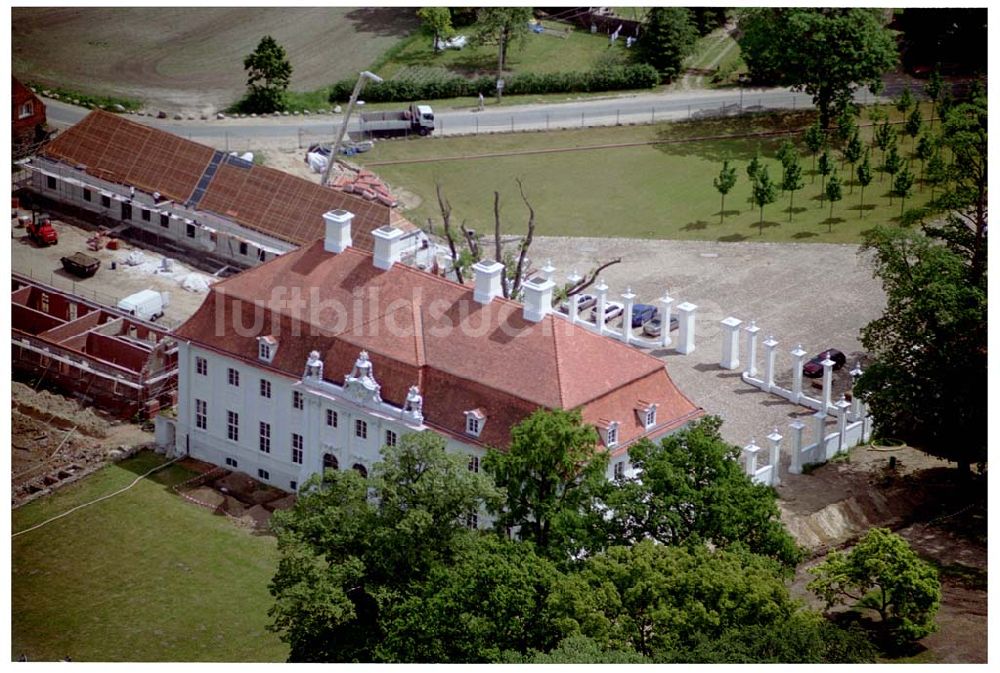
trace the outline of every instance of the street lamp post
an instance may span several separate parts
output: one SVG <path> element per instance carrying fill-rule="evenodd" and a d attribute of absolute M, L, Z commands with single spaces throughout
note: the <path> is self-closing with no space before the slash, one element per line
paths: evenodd
<path fill-rule="evenodd" d="M 738 77 L 738 81 L 740 90 L 740 95 L 739 108 L 742 112 L 743 106 L 743 92 L 745 84 L 748 82 L 748 78 L 745 74 L 741 73 Z"/>
<path fill-rule="evenodd" d="M 359 76 L 349 101 L 342 124 L 332 148 L 326 169 L 324 170 L 320 184 L 324 186 L 328 185 L 329 180 L 334 162 L 347 130 L 350 116 L 360 94 L 367 80 L 371 80 L 377 83 L 383 82 L 382 78 L 368 71 L 362 71 Z"/>

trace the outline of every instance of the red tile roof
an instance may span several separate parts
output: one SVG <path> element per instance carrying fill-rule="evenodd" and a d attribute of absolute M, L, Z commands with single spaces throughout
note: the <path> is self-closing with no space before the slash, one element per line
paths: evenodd
<path fill-rule="evenodd" d="M 475 302 L 471 288 L 398 263 L 385 272 L 373 266 L 371 255 L 352 248 L 340 254 L 326 253 L 321 240 L 215 284 L 201 309 L 176 331 L 176 336 L 258 365 L 256 335 L 274 334 L 280 345 L 270 367 L 297 378 L 301 377 L 309 351 L 318 350 L 323 357 L 325 379 L 341 384 L 361 350 L 368 350 L 383 399 L 401 407 L 411 384 L 420 386 L 426 423 L 455 435 L 464 435 L 465 411 L 481 408 L 488 417 L 478 441 L 493 446 L 506 446 L 510 427 L 539 407 L 581 409 L 588 423 L 607 416 L 620 422 L 619 439 L 623 445 L 647 433 L 634 413 L 641 400 L 658 404 L 659 429 L 678 425 L 702 412 L 674 386 L 662 362 L 642 352 L 551 315 L 536 323 L 524 320 L 520 303 L 499 298 L 484 306 Z"/>
<path fill-rule="evenodd" d="M 245 227 L 300 246 L 324 235 L 322 213 L 340 208 L 354 213 L 354 246 L 368 250 L 372 248 L 370 231 L 391 222 L 403 230 L 412 231 L 417 228 L 385 205 L 347 194 L 265 166 L 241 166 L 222 161 L 196 207 L 201 210 L 210 211 L 234 221 Z M 112 182 L 131 185 L 149 193 L 158 192 L 168 199 L 183 203 L 191 198 L 203 174 L 216 154 L 214 149 L 106 112 L 95 110 L 80 122 L 64 132 L 49 144 L 41 154 L 74 166 L 82 165 L 88 173 Z"/>

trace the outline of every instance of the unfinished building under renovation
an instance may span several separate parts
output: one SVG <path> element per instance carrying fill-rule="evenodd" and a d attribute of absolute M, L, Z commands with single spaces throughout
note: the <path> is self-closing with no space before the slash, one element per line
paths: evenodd
<path fill-rule="evenodd" d="M 323 236 L 322 214 L 331 210 L 345 209 L 355 214 L 355 245 L 364 250 L 372 250 L 371 230 L 390 225 L 405 232 L 403 248 L 415 251 L 422 239 L 420 230 L 390 207 L 382 203 L 347 194 L 129 120 L 97 109 L 51 142 L 25 166 L 31 171 L 30 189 L 54 205 L 110 227 L 126 224 L 142 237 L 169 249 L 182 250 L 240 268 L 252 267 Z"/>
<path fill-rule="evenodd" d="M 44 385 L 52 385 L 84 402 L 124 418 L 134 417 L 153 418 L 160 408 L 176 404 L 178 351 L 175 339 L 164 330 L 111 309 L 14 273 L 12 280 L 12 361 L 15 372 Z"/>

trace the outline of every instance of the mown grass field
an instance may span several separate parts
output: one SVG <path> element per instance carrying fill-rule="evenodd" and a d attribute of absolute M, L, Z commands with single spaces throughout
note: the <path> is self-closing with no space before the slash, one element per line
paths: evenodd
<path fill-rule="evenodd" d="M 267 627 L 271 598 L 266 588 L 278 561 L 274 537 L 253 534 L 181 498 L 168 488 L 194 476 L 176 464 L 150 476 L 125 493 L 83 509 L 12 540 L 11 604 L 11 660 L 25 654 L 30 661 L 58 660 L 68 655 L 75 661 L 193 661 L 270 662 L 286 660 L 287 648 Z M 136 477 L 164 460 L 160 455 L 145 452 L 13 512 L 12 531 L 16 533 L 73 507 L 128 485 Z"/>
<path fill-rule="evenodd" d="M 781 180 L 781 166 L 774 154 L 784 137 L 730 137 L 762 132 L 799 129 L 811 123 L 813 112 L 659 124 L 655 126 L 597 128 L 585 130 L 386 142 L 359 158 L 391 183 L 418 195 L 420 203 L 406 215 L 423 226 L 429 218 L 441 221 L 434 188 L 440 183 L 453 208 L 452 218 L 484 233 L 493 231 L 493 191 L 501 191 L 504 228 L 507 233 L 520 233 L 526 229 L 527 211 L 518 194 L 515 178 L 521 178 L 536 213 L 537 235 L 619 237 L 733 241 L 856 243 L 873 224 L 893 222 L 900 214 L 900 199 L 889 199 L 889 177 L 878 172 L 864 194 L 864 210 L 849 164 L 841 170 L 838 152 L 834 154 L 844 193 L 830 215 L 829 201 L 819 199 L 821 178 L 813 175 L 813 162 L 804 146 L 799 147 L 806 185 L 794 195 L 793 210 L 789 213 L 789 195 L 778 194 L 777 200 L 764 208 L 762 227 L 759 210 L 747 203 L 752 189 L 744 168 L 759 147 L 773 180 Z M 721 199 L 712 182 L 727 157 L 737 169 L 737 184 L 726 198 L 724 221 L 720 221 Z M 931 190 L 917 186 L 906 205 L 915 206 L 927 201 Z M 906 159 L 912 152 L 910 138 L 900 138 L 900 152 Z M 874 168 L 881 163 L 881 153 L 875 150 L 871 160 Z M 872 128 L 862 126 L 862 138 L 867 141 Z M 919 161 L 914 161 L 910 169 L 919 177 Z"/>

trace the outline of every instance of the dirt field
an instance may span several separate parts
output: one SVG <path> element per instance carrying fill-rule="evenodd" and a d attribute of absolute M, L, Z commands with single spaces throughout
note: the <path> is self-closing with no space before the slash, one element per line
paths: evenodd
<path fill-rule="evenodd" d="M 135 424 L 105 419 L 90 408 L 82 408 L 74 400 L 42 390 L 38 391 L 22 383 L 12 381 L 11 451 L 12 505 L 16 506 L 46 494 L 91 472 L 107 462 L 128 455 L 134 448 L 152 442 L 154 436 Z"/>
<path fill-rule="evenodd" d="M 143 100 L 148 106 L 187 113 L 209 113 L 227 106 L 244 94 L 246 82 L 242 62 L 266 33 L 271 35 L 285 48 L 293 68 L 291 89 L 305 91 L 323 87 L 368 67 L 381 53 L 417 26 L 413 8 L 357 8 L 335 7 L 291 8 L 178 8 L 17 8 L 11 10 L 12 72 L 20 78 L 88 93 L 123 96 Z"/>

